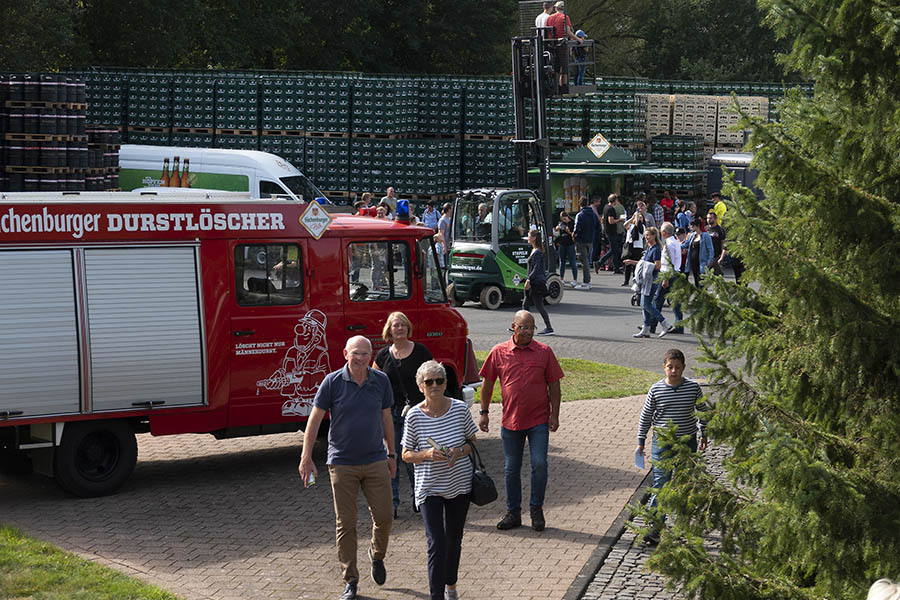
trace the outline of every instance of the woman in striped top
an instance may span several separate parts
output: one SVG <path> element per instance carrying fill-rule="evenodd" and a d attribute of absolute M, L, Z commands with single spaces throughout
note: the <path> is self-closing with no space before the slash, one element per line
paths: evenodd
<path fill-rule="evenodd" d="M 431 360 L 422 364 L 416 373 L 416 381 L 425 397 L 424 401 L 410 409 L 406 417 L 402 443 L 404 461 L 415 464 L 415 501 L 422 514 L 426 530 L 428 557 L 428 570 L 431 600 L 455 600 L 457 595 L 456 587 L 463 531 L 469 505 L 472 473 L 471 461 L 463 458 L 472 452 L 466 441 L 474 443 L 477 429 L 466 403 L 446 396 L 446 371 L 438 361 Z"/>

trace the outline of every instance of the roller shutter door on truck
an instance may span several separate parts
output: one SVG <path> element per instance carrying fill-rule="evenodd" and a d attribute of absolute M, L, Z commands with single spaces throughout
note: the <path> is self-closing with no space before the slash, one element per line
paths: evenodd
<path fill-rule="evenodd" d="M 71 250 L 0 250 L 0 272 L 3 280 L 0 286 L 0 411 L 21 411 L 24 416 L 78 413 L 81 401 L 79 371 L 77 323 L 73 274 L 73 254 Z"/>
<path fill-rule="evenodd" d="M 131 409 L 149 402 L 163 401 L 165 407 L 203 404 L 205 399 L 204 380 L 204 358 L 196 250 L 192 247 L 138 247 L 134 248 L 98 248 L 85 250 L 85 280 L 92 380 L 91 399 L 94 411 Z"/>

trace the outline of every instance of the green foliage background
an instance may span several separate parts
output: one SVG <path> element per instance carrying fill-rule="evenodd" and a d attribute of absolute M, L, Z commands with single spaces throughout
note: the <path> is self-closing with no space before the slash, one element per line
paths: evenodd
<path fill-rule="evenodd" d="M 728 485 L 720 484 L 705 471 L 701 457 L 683 451 L 675 461 L 677 476 L 661 495 L 661 507 L 675 518 L 650 564 L 684 586 L 688 596 L 724 600 L 801 598 L 860 599 L 875 579 L 900 576 L 900 349 L 896 338 L 900 325 L 900 215 L 900 113 L 896 100 L 900 91 L 900 7 L 875 0 L 759 0 L 773 31 L 792 45 L 782 60 L 787 68 L 817 81 L 813 99 L 791 95 L 782 109 L 782 122 L 768 124 L 744 117 L 742 125 L 753 128 L 751 142 L 765 200 L 731 184 L 725 191 L 732 196 L 726 216 L 728 247 L 742 257 L 753 285 L 744 288 L 712 277 L 700 291 L 682 285 L 677 293 L 692 313 L 693 328 L 709 336 L 704 351 L 711 381 L 722 386 L 710 425 L 711 438 L 735 449 L 727 464 Z M 713 554 L 702 543 L 715 530 L 722 535 L 722 552 Z"/>
<path fill-rule="evenodd" d="M 19 71 L 94 66 L 115 67 L 201 69 L 344 70 L 379 73 L 502 75 L 510 73 L 510 37 L 518 34 L 519 8 L 517 0 L 346 0 L 330 3 L 271 0 L 240 2 L 236 0 L 33 0 L 0 3 L 0 20 L 5 35 L 0 36 L 0 70 Z M 582 28 L 597 42 L 597 72 L 602 75 L 641 75 L 659 79 L 758 80 L 780 79 L 773 53 L 789 46 L 777 44 L 771 32 L 760 25 L 763 13 L 752 0 L 569 0 L 568 11 L 576 28 Z"/>

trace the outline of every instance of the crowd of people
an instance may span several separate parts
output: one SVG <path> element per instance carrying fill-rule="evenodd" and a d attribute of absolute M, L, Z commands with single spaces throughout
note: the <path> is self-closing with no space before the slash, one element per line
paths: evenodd
<path fill-rule="evenodd" d="M 411 223 L 424 225 L 435 231 L 435 243 L 441 267 L 446 267 L 448 263 L 451 241 L 451 222 L 453 210 L 453 202 L 447 202 L 438 207 L 434 200 L 427 200 L 419 217 L 411 210 L 409 216 Z M 389 220 L 396 220 L 397 195 L 394 187 L 387 187 L 385 195 L 377 204 L 373 204 L 375 198 L 371 192 L 365 192 L 353 204 L 354 214 L 373 216 L 380 219 Z M 375 215 L 370 215 L 369 210 L 375 208 Z"/>
<path fill-rule="evenodd" d="M 698 286 L 707 270 L 717 275 L 723 275 L 723 265 L 729 261 L 736 280 L 740 282 L 743 270 L 740 260 L 726 252 L 726 232 L 721 222 L 727 208 L 718 193 L 712 195 L 708 214 L 700 215 L 695 202 L 678 199 L 676 192 L 666 191 L 658 201 L 654 192 L 636 194 L 629 212 L 615 193 L 609 195 L 601 209 L 601 196 L 581 199 L 579 212 L 574 216 L 563 210 L 554 231 L 554 242 L 559 258 L 559 275 L 565 286 L 580 290 L 591 290 L 591 272 L 598 273 L 603 269 L 625 276 L 621 286 L 631 286 L 642 308 L 643 320 L 635 338 L 685 333 L 679 322 L 684 318 L 677 303 L 672 306 L 674 322 L 670 323 L 662 313 L 670 286 L 666 272 L 682 273 Z M 571 270 L 572 278 L 566 279 L 567 269 Z M 578 282 L 579 268 L 582 280 Z"/>

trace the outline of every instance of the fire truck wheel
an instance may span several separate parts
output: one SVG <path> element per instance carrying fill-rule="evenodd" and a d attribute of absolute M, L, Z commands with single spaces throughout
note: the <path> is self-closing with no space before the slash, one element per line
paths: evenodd
<path fill-rule="evenodd" d="M 563 295 L 563 286 L 562 281 L 558 276 L 554 275 L 548 278 L 547 285 L 547 292 L 545 296 L 545 303 L 549 305 L 555 305 L 561 302 Z"/>
<path fill-rule="evenodd" d="M 133 429 L 123 421 L 101 421 L 69 422 L 65 427 L 61 441 L 54 454 L 54 472 L 56 481 L 67 492 L 80 497 L 95 497 L 113 493 L 124 483 L 135 467 L 137 456 L 137 444 Z"/>
<path fill-rule="evenodd" d="M 485 308 L 489 310 L 495 310 L 501 306 L 503 295 L 501 289 L 495 285 L 488 285 L 483 288 L 480 293 L 480 304 Z"/>

